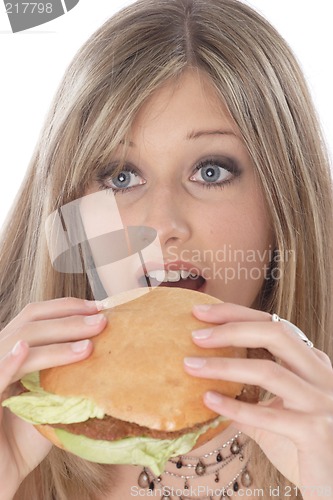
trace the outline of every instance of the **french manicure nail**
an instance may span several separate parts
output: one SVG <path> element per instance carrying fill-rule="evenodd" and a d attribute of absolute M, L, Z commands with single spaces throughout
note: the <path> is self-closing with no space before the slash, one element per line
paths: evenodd
<path fill-rule="evenodd" d="M 192 338 L 195 339 L 206 339 L 210 337 L 213 331 L 212 327 L 207 329 L 203 329 L 192 331 Z"/>
<path fill-rule="evenodd" d="M 205 358 L 193 357 L 185 357 L 184 360 L 185 365 L 190 368 L 199 369 L 205 366 L 206 362 L 206 360 Z"/>
<path fill-rule="evenodd" d="M 94 310 L 96 310 L 100 311 L 104 308 L 103 303 L 104 302 L 100 301 L 96 300 L 97 301 L 91 300 L 85 300 L 85 304 L 87 308 Z"/>
<path fill-rule="evenodd" d="M 208 304 L 205 304 L 201 305 L 196 305 L 192 308 L 195 310 L 199 312 L 206 312 L 212 307 Z"/>
<path fill-rule="evenodd" d="M 78 353 L 80 353 L 84 351 L 88 348 L 90 341 L 89 339 L 85 339 L 87 340 L 83 340 L 73 343 L 71 347 L 73 352 Z"/>
<path fill-rule="evenodd" d="M 84 322 L 88 325 L 90 326 L 98 324 L 106 317 L 102 314 L 94 314 L 96 315 L 86 316 L 84 318 Z"/>
<path fill-rule="evenodd" d="M 16 343 L 12 349 L 11 354 L 14 356 L 18 356 L 22 353 L 24 340 L 20 340 L 16 342 Z"/>
<path fill-rule="evenodd" d="M 222 396 L 219 394 L 214 392 L 208 391 L 209 392 L 205 393 L 205 399 L 207 403 L 216 404 L 220 404 L 222 401 Z"/>

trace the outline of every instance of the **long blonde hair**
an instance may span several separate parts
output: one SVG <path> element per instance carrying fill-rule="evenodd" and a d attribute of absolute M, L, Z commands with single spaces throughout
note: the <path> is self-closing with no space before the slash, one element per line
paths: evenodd
<path fill-rule="evenodd" d="M 56 208 L 80 196 L 98 169 L 108 163 L 120 141 L 127 141 L 133 119 L 145 100 L 166 81 L 177 78 L 190 66 L 206 73 L 238 126 L 253 162 L 269 208 L 275 233 L 277 258 L 272 262 L 271 279 L 267 281 L 260 298 L 260 307 L 270 312 L 275 312 L 297 324 L 313 341 L 317 347 L 332 356 L 332 269 L 325 257 L 332 255 L 332 196 L 329 164 L 315 111 L 301 71 L 288 46 L 267 21 L 238 0 L 139 0 L 112 17 L 91 37 L 74 58 L 65 75 L 53 102 L 21 190 L 2 235 L 0 269 L 1 323 L 5 324 L 29 302 L 64 296 L 90 297 L 90 289 L 85 277 L 60 274 L 53 270 L 49 260 L 44 232 L 44 220 Z M 54 449 L 40 466 L 23 481 L 16 498 L 20 500 L 35 498 L 46 500 L 87 500 L 106 492 L 113 480 L 113 468 L 89 463 Z M 254 459 L 258 483 L 267 493 L 269 485 L 286 485 L 286 480 L 277 473 L 257 448 Z"/>

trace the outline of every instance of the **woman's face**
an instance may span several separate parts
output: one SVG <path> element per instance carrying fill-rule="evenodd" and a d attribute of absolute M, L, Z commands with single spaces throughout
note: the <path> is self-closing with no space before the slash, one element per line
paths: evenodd
<path fill-rule="evenodd" d="M 248 306 L 254 305 L 259 292 L 263 285 L 273 250 L 273 234 L 260 186 L 255 175 L 255 170 L 237 127 L 216 95 L 206 75 L 188 71 L 182 77 L 179 82 L 166 85 L 154 94 L 141 109 L 133 124 L 124 172 L 116 175 L 112 172 L 121 156 L 121 144 L 118 153 L 93 183 L 87 194 L 103 189 L 113 189 L 121 218 L 124 226 L 148 226 L 157 230 L 162 251 L 165 269 L 159 264 L 150 263 L 150 281 L 156 284 L 155 280 L 168 279 L 162 286 L 176 286 L 198 289 L 223 300 Z M 189 271 L 198 276 L 186 277 Z"/>

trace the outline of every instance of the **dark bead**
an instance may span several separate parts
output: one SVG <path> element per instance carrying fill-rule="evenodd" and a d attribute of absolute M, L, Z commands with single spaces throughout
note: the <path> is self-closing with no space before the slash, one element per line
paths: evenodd
<path fill-rule="evenodd" d="M 224 490 L 220 498 L 220 500 L 226 499 L 230 499 L 230 498 Z"/>
<path fill-rule="evenodd" d="M 215 482 L 218 483 L 219 481 L 219 476 L 218 471 L 215 476 Z"/>
<path fill-rule="evenodd" d="M 250 474 L 246 469 L 242 474 L 241 478 L 241 482 L 245 487 L 249 487 L 252 485 L 253 479 L 252 481 L 252 476 Z"/>
<path fill-rule="evenodd" d="M 235 442 L 231 445 L 230 450 L 232 454 L 238 454 L 240 451 L 240 447 L 238 442 L 237 441 L 233 441 Z"/>
<path fill-rule="evenodd" d="M 138 485 L 142 488 L 147 488 L 149 485 L 149 478 L 148 474 L 144 471 L 139 475 L 138 481 Z"/>
<path fill-rule="evenodd" d="M 235 483 L 233 485 L 233 489 L 236 493 L 239 489 L 239 485 L 237 481 L 235 481 Z"/>
<path fill-rule="evenodd" d="M 183 465 L 181 459 L 179 459 L 176 464 L 176 466 L 178 469 L 182 468 Z"/>
<path fill-rule="evenodd" d="M 219 462 L 221 462 L 223 459 L 221 453 L 219 452 L 216 457 L 216 461 Z"/>
<path fill-rule="evenodd" d="M 200 461 L 199 461 L 195 469 L 196 474 L 200 476 L 204 475 L 206 471 L 206 466 Z"/>
<path fill-rule="evenodd" d="M 170 490 L 166 487 L 163 487 L 163 495 L 161 500 L 170 500 L 171 494 Z"/>
<path fill-rule="evenodd" d="M 151 481 L 149 484 L 149 490 L 153 491 L 155 487 L 154 481 Z"/>

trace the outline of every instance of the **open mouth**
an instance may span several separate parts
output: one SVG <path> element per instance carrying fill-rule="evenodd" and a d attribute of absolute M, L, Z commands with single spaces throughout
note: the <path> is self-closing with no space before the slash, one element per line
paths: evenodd
<path fill-rule="evenodd" d="M 192 271 L 182 270 L 153 270 L 155 271 L 150 271 L 139 279 L 140 286 L 150 286 L 155 287 L 159 286 L 168 287 L 175 287 L 198 291 L 202 292 L 204 288 L 206 281 L 202 276 Z"/>

